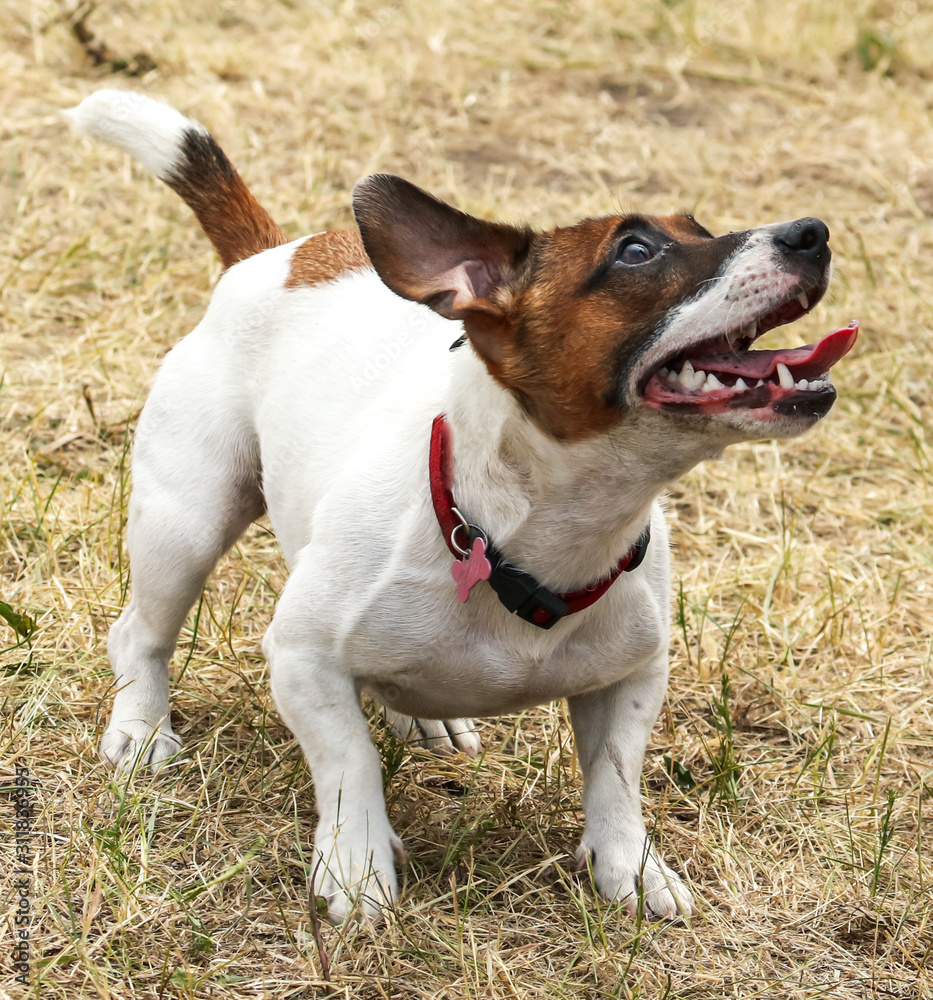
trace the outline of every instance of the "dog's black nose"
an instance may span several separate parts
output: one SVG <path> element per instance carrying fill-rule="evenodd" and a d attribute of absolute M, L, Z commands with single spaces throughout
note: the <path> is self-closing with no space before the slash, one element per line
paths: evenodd
<path fill-rule="evenodd" d="M 819 218 L 807 217 L 778 226 L 774 232 L 774 240 L 777 246 L 786 253 L 801 254 L 811 258 L 816 258 L 826 251 L 829 238 L 829 229 Z"/>

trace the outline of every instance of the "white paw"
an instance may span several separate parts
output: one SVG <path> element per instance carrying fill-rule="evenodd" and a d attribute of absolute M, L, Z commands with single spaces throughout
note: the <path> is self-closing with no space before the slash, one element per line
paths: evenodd
<path fill-rule="evenodd" d="M 643 900 L 644 913 L 651 918 L 671 920 L 681 917 L 691 917 L 695 911 L 693 896 L 680 877 L 656 856 L 653 847 L 647 850 L 640 844 L 627 846 L 619 843 L 594 847 L 583 842 L 577 852 L 577 865 L 581 868 L 591 865 L 596 890 L 606 899 L 623 903 L 631 916 L 636 916 Z"/>
<path fill-rule="evenodd" d="M 441 720 L 414 718 L 385 708 L 385 717 L 400 740 L 413 743 L 438 753 L 463 752 L 470 756 L 477 756 L 483 747 L 473 719 L 457 719 Z"/>
<path fill-rule="evenodd" d="M 322 899 L 326 902 L 326 918 L 334 923 L 342 923 L 355 917 L 375 922 L 381 919 L 383 907 L 392 903 L 398 894 L 395 862 L 401 863 L 405 856 L 403 842 L 391 832 L 376 846 L 367 835 L 355 839 L 343 827 L 335 838 L 332 831 L 322 836 L 319 830 L 315 843 L 315 854 L 318 860 L 312 875 L 312 896 L 314 901 Z"/>
<path fill-rule="evenodd" d="M 170 722 L 166 719 L 156 727 L 141 720 L 123 722 L 111 721 L 101 741 L 100 748 L 101 758 L 111 763 L 120 772 L 126 772 L 136 768 L 150 767 L 155 773 L 171 758 L 181 750 L 182 744 L 171 728 Z"/>

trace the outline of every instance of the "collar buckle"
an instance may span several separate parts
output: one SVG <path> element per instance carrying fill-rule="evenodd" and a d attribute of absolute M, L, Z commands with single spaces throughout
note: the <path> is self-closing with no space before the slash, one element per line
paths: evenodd
<path fill-rule="evenodd" d="M 500 554 L 493 548 L 486 554 L 494 566 L 488 582 L 505 608 L 522 619 L 542 629 L 549 629 L 570 612 L 567 602 L 539 583 L 534 577 L 520 569 L 503 561 Z"/>

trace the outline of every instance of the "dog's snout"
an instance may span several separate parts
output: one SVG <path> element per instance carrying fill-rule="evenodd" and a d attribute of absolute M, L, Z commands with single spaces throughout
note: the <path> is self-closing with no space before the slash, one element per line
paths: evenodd
<path fill-rule="evenodd" d="M 774 233 L 775 244 L 785 253 L 803 255 L 812 259 L 817 259 L 828 250 L 829 229 L 819 218 L 805 217 L 785 224 L 777 228 Z"/>

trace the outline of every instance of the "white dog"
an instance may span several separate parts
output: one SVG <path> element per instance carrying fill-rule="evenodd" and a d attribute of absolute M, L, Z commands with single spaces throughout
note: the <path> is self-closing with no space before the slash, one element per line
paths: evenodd
<path fill-rule="evenodd" d="M 128 535 L 134 595 L 108 640 L 118 690 L 101 752 L 119 768 L 163 764 L 181 748 L 170 722 L 168 665 L 181 627 L 215 562 L 252 520 L 268 512 L 291 573 L 264 644 L 275 700 L 312 768 L 318 809 L 315 886 L 336 921 L 355 909 L 371 917 L 397 895 L 394 862 L 403 852 L 385 811 L 379 761 L 358 701 L 363 689 L 385 705 L 398 732 L 419 734 L 427 745 L 476 753 L 480 746 L 472 718 L 567 697 L 583 774 L 586 823 L 580 850 L 602 894 L 669 919 L 692 911 L 692 895 L 649 844 L 640 806 L 642 756 L 663 700 L 668 673 L 669 553 L 659 494 L 672 479 L 736 441 L 797 435 L 826 415 L 836 397 L 826 373 L 856 340 L 855 324 L 812 346 L 782 351 L 749 351 L 758 335 L 804 315 L 823 295 L 831 274 L 827 227 L 812 217 L 714 237 L 688 216 L 611 216 L 543 232 L 468 217 L 400 178 L 376 174 L 357 183 L 352 201 L 360 232 L 327 232 L 288 243 L 203 127 L 166 106 L 134 94 L 102 90 L 68 113 L 77 129 L 134 155 L 190 204 L 226 266 L 203 322 L 167 356 L 136 429 Z"/>

